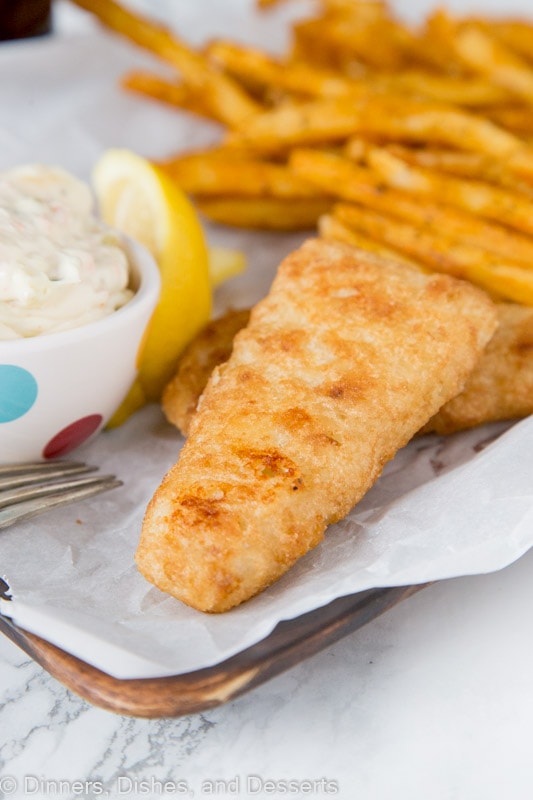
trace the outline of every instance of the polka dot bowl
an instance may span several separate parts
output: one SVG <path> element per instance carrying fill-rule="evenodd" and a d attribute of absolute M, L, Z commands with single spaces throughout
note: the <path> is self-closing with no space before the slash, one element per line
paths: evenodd
<path fill-rule="evenodd" d="M 150 254 L 134 241 L 127 240 L 125 244 L 130 258 L 135 295 L 125 306 L 102 319 L 70 330 L 24 339 L 0 341 L 0 463 L 19 463 L 44 460 L 66 455 L 101 430 L 122 401 L 135 377 L 137 355 L 149 320 L 158 300 L 160 288 L 159 270 Z"/>

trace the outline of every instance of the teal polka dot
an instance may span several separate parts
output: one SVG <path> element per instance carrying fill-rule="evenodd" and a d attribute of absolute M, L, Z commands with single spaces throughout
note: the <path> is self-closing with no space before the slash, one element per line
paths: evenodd
<path fill-rule="evenodd" d="M 27 413 L 33 405 L 36 399 L 38 391 L 37 382 L 31 373 L 18 366 L 6 364 L 0 364 L 0 423 L 6 423 L 17 419 Z"/>

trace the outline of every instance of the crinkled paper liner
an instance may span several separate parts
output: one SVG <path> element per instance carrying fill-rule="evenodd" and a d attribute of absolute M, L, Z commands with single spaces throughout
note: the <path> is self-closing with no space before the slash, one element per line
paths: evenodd
<path fill-rule="evenodd" d="M 117 678 L 156 677 L 187 672 L 218 663 L 265 637 L 279 622 L 324 605 L 334 598 L 369 588 L 413 584 L 496 570 L 518 559 L 533 543 L 533 417 L 512 426 L 496 425 L 443 439 L 428 436 L 410 443 L 387 467 L 377 484 L 345 520 L 329 528 L 324 541 L 271 588 L 228 614 L 213 616 L 194 611 L 148 585 L 135 568 L 134 560 L 144 509 L 165 471 L 177 458 L 183 439 L 165 422 L 158 407 L 149 406 L 118 430 L 104 433 L 74 455 L 122 478 L 124 486 L 94 499 L 56 510 L 7 530 L 0 535 L 0 572 L 9 582 L 14 600 L 0 602 L 0 611 L 20 625 Z M 86 36 L 5 46 L 0 53 L 0 71 L 11 77 L 0 84 L 0 168 L 35 160 L 59 164 L 87 178 L 93 162 L 105 147 L 126 146 L 153 157 L 214 140 L 218 130 L 193 118 L 122 93 L 116 86 L 120 75 L 133 66 L 155 66 L 153 61 L 124 43 L 98 32 Z M 256 234 L 209 228 L 211 242 L 244 248 L 251 262 L 247 274 L 223 286 L 217 293 L 216 310 L 249 305 L 267 292 L 278 261 L 302 240 L 301 236 Z"/>

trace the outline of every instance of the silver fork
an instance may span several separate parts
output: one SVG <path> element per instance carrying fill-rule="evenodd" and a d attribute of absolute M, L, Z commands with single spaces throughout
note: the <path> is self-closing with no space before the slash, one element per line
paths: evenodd
<path fill-rule="evenodd" d="M 95 475 L 96 467 L 77 462 L 59 461 L 53 462 L 0 465 L 0 529 L 5 528 L 16 522 L 36 515 L 53 508 L 86 498 L 122 485 L 122 482 L 111 475 Z"/>

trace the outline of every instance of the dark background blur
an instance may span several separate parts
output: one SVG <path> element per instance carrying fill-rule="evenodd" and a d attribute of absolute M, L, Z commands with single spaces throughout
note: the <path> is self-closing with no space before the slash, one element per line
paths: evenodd
<path fill-rule="evenodd" d="M 0 0 L 0 41 L 23 38 L 42 35 L 50 31 L 51 23 L 51 0 Z"/>

